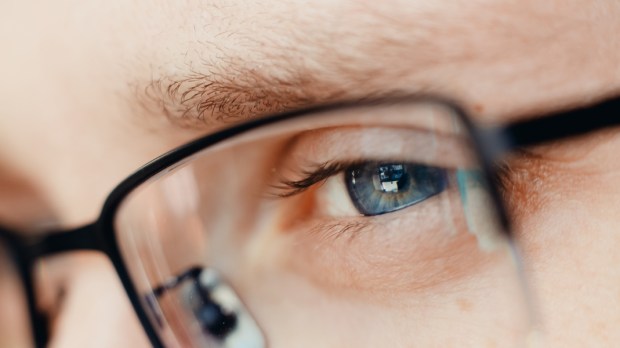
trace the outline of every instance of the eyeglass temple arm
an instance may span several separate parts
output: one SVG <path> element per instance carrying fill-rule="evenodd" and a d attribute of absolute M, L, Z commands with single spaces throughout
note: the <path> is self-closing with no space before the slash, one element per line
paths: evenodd
<path fill-rule="evenodd" d="M 516 148 L 536 145 L 551 141 L 564 139 L 582 135 L 607 128 L 620 126 L 620 98 L 615 98 L 594 105 L 551 114 L 516 122 L 500 129 L 489 129 L 488 132 L 483 130 L 482 136 L 492 140 L 501 138 L 507 139 L 509 143 L 496 144 L 506 152 Z"/>

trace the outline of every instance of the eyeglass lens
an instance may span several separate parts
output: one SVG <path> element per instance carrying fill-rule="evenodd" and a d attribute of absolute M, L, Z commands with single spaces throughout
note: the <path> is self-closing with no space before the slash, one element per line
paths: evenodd
<path fill-rule="evenodd" d="M 465 127 L 450 108 L 429 101 L 354 107 L 282 121 L 244 133 L 200 152 L 143 184 L 128 196 L 116 216 L 115 227 L 122 255 L 144 308 L 163 341 L 170 347 L 305 347 L 338 346 L 372 347 L 385 346 L 521 346 L 532 326 L 512 243 L 499 227 L 496 207 L 491 203 L 488 186 Z"/>

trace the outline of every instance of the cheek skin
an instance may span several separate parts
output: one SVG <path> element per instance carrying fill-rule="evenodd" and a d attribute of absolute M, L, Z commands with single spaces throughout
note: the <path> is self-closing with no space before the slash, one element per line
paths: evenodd
<path fill-rule="evenodd" d="M 519 164 L 518 173 L 526 173 L 509 178 L 519 190 L 513 196 L 512 206 L 522 202 L 515 215 L 517 236 L 523 249 L 527 270 L 537 296 L 548 346 L 587 346 L 596 340 L 600 346 L 614 346 L 620 339 L 620 333 L 617 329 L 620 325 L 620 272 L 617 266 L 620 262 L 620 254 L 616 251 L 620 241 L 618 230 L 620 211 L 620 166 L 617 161 L 617 150 L 620 145 L 620 137 L 617 133 L 608 132 L 534 149 L 529 159 Z M 590 319 L 586 321 L 576 320 L 577 316 Z M 538 178 L 528 182 L 525 178 Z"/>
<path fill-rule="evenodd" d="M 271 347 L 287 347 L 294 341 L 296 347 L 324 346 L 335 347 L 420 346 L 459 347 L 466 341 L 468 346 L 501 346 L 500 342 L 515 342 L 522 334 L 519 313 L 523 305 L 518 299 L 517 288 L 507 276 L 511 263 L 488 254 L 476 253 L 479 241 L 469 233 L 447 234 L 440 225 L 427 231 L 439 233 L 435 238 L 416 236 L 414 228 L 407 228 L 412 234 L 403 236 L 397 232 L 400 227 L 413 225 L 410 219 L 391 225 L 383 221 L 362 230 L 352 229 L 340 237 L 328 236 L 299 227 L 271 235 L 269 242 L 265 242 L 260 265 L 239 264 L 242 273 L 234 281 L 252 313 L 265 331 Z M 305 220 L 302 224 L 312 224 L 313 220 Z M 394 236 L 385 236 L 390 231 Z"/>
<path fill-rule="evenodd" d="M 463 218 L 456 218 L 452 221 L 446 221 L 437 215 L 438 204 L 450 204 L 456 211 L 454 216 L 463 216 L 458 196 L 452 195 L 450 199 L 441 200 L 439 196 L 430 199 L 426 204 L 373 218 L 353 218 L 346 220 L 321 219 L 303 220 L 291 225 L 278 236 L 283 242 L 279 265 L 286 272 L 306 277 L 318 287 L 335 296 L 358 298 L 383 303 L 392 299 L 394 295 L 426 294 L 449 291 L 457 284 L 462 284 L 493 268 L 492 264 L 504 264 L 501 260 L 505 253 L 488 253 L 479 250 L 477 237 L 468 232 Z"/>
<path fill-rule="evenodd" d="M 292 341 L 295 347 L 461 347 L 465 346 L 478 347 L 505 347 L 507 342 L 515 342 L 522 333 L 514 329 L 513 312 L 506 309 L 507 316 L 489 317 L 488 313 L 507 308 L 501 303 L 489 301 L 489 293 L 468 289 L 419 303 L 403 298 L 397 306 L 388 306 L 352 299 L 330 297 L 318 289 L 293 277 L 278 277 L 274 279 L 268 276 L 260 278 L 261 282 L 253 284 L 251 293 L 246 299 L 248 305 L 265 331 L 271 348 L 290 347 Z"/>
<path fill-rule="evenodd" d="M 477 237 L 467 232 L 461 200 L 457 190 L 453 188 L 418 205 L 393 213 L 371 218 L 352 217 L 338 218 L 318 215 L 312 189 L 302 195 L 276 202 L 283 212 L 271 212 L 283 218 L 278 224 L 269 224 L 269 233 L 255 232 L 260 237 L 261 257 L 242 261 L 233 282 L 250 310 L 266 333 L 271 347 L 285 347 L 295 341 L 295 346 L 427 346 L 458 347 L 467 341 L 467 346 L 501 346 L 500 342 L 513 341 L 524 336 L 521 312 L 523 308 L 512 262 L 507 253 L 488 253 L 480 250 Z M 451 220 L 445 216 L 459 217 Z"/>

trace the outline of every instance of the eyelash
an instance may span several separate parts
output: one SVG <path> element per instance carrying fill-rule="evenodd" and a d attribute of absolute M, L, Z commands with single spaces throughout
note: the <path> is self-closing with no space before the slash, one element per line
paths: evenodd
<path fill-rule="evenodd" d="M 279 192 L 273 195 L 278 198 L 288 198 L 299 194 L 307 190 L 318 183 L 322 184 L 327 179 L 344 171 L 359 162 L 327 162 L 317 165 L 313 169 L 301 171 L 303 178 L 299 180 L 290 180 L 282 179 L 278 184 L 271 186 Z M 313 233 L 321 236 L 326 241 L 332 241 L 346 235 L 349 235 L 349 241 L 359 233 L 353 233 L 361 231 L 368 227 L 368 223 L 359 221 L 351 222 L 341 222 L 335 222 L 320 224 L 313 228 Z"/>
<path fill-rule="evenodd" d="M 304 177 L 299 180 L 288 180 L 284 179 L 279 183 L 272 186 L 280 192 L 275 194 L 276 197 L 285 198 L 294 196 L 305 191 L 316 184 L 324 182 L 327 179 L 342 172 L 356 163 L 354 162 L 327 162 L 317 166 L 311 170 L 305 170 L 300 174 Z"/>

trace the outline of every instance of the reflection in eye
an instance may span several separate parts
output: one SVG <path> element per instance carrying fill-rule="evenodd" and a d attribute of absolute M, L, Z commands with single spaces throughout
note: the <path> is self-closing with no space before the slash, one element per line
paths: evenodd
<path fill-rule="evenodd" d="M 353 165 L 345 170 L 345 180 L 348 191 L 353 203 L 361 214 L 369 216 L 393 212 L 423 201 L 428 198 L 442 192 L 447 187 L 447 177 L 444 169 L 409 163 L 388 163 L 366 162 Z"/>

